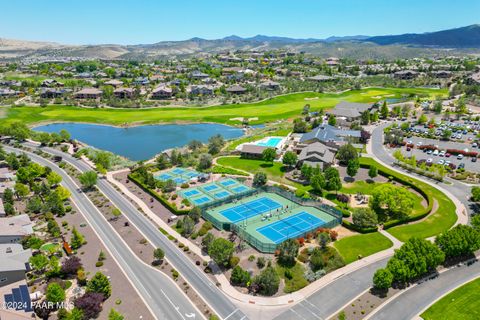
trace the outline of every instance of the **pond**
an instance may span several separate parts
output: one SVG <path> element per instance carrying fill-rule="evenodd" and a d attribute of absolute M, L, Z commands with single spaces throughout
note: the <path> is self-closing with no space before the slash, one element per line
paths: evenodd
<path fill-rule="evenodd" d="M 58 132 L 63 129 L 67 130 L 71 134 L 72 138 L 99 149 L 107 150 L 135 161 L 148 159 L 162 151 L 171 148 L 184 146 L 192 140 L 198 140 L 206 143 L 210 137 L 219 134 L 228 140 L 240 137 L 244 134 L 242 129 L 219 124 L 211 124 L 207 123 L 199 124 L 179 124 L 157 125 L 148 125 L 124 128 L 102 125 L 78 123 L 56 123 L 35 127 L 34 130 L 48 132 Z"/>

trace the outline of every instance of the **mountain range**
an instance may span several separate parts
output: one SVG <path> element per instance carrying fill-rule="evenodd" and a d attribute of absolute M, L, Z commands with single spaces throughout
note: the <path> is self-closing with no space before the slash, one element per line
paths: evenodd
<path fill-rule="evenodd" d="M 163 41 L 152 44 L 126 45 L 109 44 L 93 45 L 67 45 L 49 42 L 27 41 L 0 38 L 0 59 L 14 59 L 22 57 L 77 57 L 111 59 L 128 59 L 149 60 L 160 59 L 168 57 L 181 57 L 241 50 L 248 51 L 263 51 L 281 49 L 298 52 L 302 51 L 321 56 L 334 56 L 366 59 L 375 58 L 407 58 L 435 54 L 439 55 L 462 51 L 479 53 L 480 49 L 480 24 L 428 33 L 376 36 L 361 35 L 340 37 L 334 36 L 324 39 L 308 38 L 302 39 L 277 36 L 258 35 L 245 38 L 233 35 L 220 39 L 209 40 L 200 38 L 196 38 L 180 41 Z"/>

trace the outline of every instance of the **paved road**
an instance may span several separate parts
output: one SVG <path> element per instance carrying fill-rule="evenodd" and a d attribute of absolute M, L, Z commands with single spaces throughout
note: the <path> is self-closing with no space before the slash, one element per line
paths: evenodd
<path fill-rule="evenodd" d="M 173 282 L 165 275 L 159 271 L 148 266 L 138 259 L 99 211 L 69 176 L 68 174 L 53 163 L 41 157 L 31 153 L 5 146 L 6 151 L 19 153 L 24 152 L 34 161 L 44 166 L 47 166 L 62 176 L 62 184 L 71 191 L 71 197 L 73 201 L 85 217 L 88 222 L 104 243 L 106 247 L 124 272 L 157 319 L 180 319 L 185 320 L 189 318 L 188 315 L 197 314 L 197 319 L 201 317 L 195 307 Z"/>
<path fill-rule="evenodd" d="M 394 320 L 413 319 L 416 315 L 424 310 L 432 304 L 432 302 L 446 294 L 450 291 L 480 276 L 480 262 L 477 262 L 470 266 L 463 266 L 454 268 L 440 274 L 438 278 L 424 282 L 404 292 L 393 300 L 385 305 L 372 316 L 368 319 L 383 320 Z"/>
<path fill-rule="evenodd" d="M 372 133 L 371 139 L 372 143 L 372 149 L 375 156 L 383 162 L 390 165 L 396 161 L 391 154 L 384 148 L 383 141 L 383 129 L 391 124 L 390 123 L 386 123 L 375 127 Z M 470 214 L 475 211 L 474 204 L 469 201 L 471 187 L 467 185 L 452 179 L 446 178 L 445 180 L 452 184 L 449 185 L 443 184 L 439 182 L 437 183 L 440 184 L 451 193 L 464 204 Z M 424 177 L 416 174 L 412 172 L 411 174 L 415 175 L 421 179 L 427 179 Z"/>
<path fill-rule="evenodd" d="M 349 274 L 343 276 L 321 289 L 283 313 L 276 317 L 275 320 L 289 320 L 293 319 L 300 320 L 326 319 L 334 314 L 341 309 L 348 303 L 367 289 L 371 287 L 373 274 L 376 270 L 385 266 L 389 258 L 386 258 L 357 270 Z"/>
<path fill-rule="evenodd" d="M 170 262 L 199 294 L 214 310 L 223 319 L 228 318 L 229 320 L 242 319 L 246 319 L 245 314 L 235 306 L 223 292 L 204 274 L 202 269 L 197 266 L 164 235 L 159 231 L 157 227 L 142 214 L 122 195 L 108 182 L 103 179 L 99 179 L 97 185 L 100 191 L 104 193 L 122 212 L 143 235 L 156 247 L 160 247 L 164 249 L 166 257 Z M 62 156 L 63 160 L 77 168 L 83 172 L 92 170 L 89 166 L 83 162 L 60 151 L 50 148 L 42 148 L 43 151 L 56 155 Z M 31 147 L 37 147 L 33 144 L 27 144 Z"/>

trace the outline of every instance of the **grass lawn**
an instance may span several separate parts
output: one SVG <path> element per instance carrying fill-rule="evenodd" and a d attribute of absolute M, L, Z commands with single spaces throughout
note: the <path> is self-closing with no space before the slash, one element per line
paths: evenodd
<path fill-rule="evenodd" d="M 458 288 L 441 299 L 434 304 L 421 315 L 422 319 L 429 320 L 455 319 L 457 320 L 476 319 L 480 319 L 480 279 L 476 279 Z"/>
<path fill-rule="evenodd" d="M 423 221 L 395 227 L 388 229 L 387 231 L 401 241 L 404 242 L 413 237 L 428 238 L 439 234 L 451 228 L 457 220 L 454 203 L 444 194 L 440 191 L 432 186 L 426 183 L 414 178 L 407 177 L 397 172 L 385 167 L 374 160 L 370 158 L 361 158 L 359 163 L 364 164 L 375 165 L 380 170 L 384 172 L 389 176 L 398 176 L 403 177 L 404 180 L 408 180 L 412 182 L 438 203 L 438 209 L 427 217 Z"/>
<path fill-rule="evenodd" d="M 384 250 L 390 248 L 393 244 L 389 239 L 378 232 L 373 233 L 356 235 L 344 238 L 334 242 L 334 246 L 343 258 L 346 264 L 348 264 L 357 260 L 359 256 L 365 257 Z"/>
<path fill-rule="evenodd" d="M 275 268 L 281 278 L 284 279 L 285 284 L 284 291 L 285 293 L 289 293 L 297 291 L 308 285 L 309 283 L 304 276 L 305 269 L 302 264 L 297 263 L 292 267 L 283 267 L 277 264 Z M 284 274 L 289 271 L 292 279 L 287 278 Z"/>
<path fill-rule="evenodd" d="M 374 102 L 386 97 L 397 98 L 407 95 L 421 95 L 433 99 L 437 96 L 443 96 L 447 95 L 447 90 L 443 90 L 420 88 L 370 88 L 368 89 L 354 90 L 338 94 L 334 93 L 318 93 L 310 92 L 298 93 L 280 96 L 256 103 L 234 104 L 205 107 L 163 107 L 147 109 L 119 109 L 85 108 L 58 105 L 45 107 L 10 107 L 7 111 L 7 122 L 20 121 L 28 124 L 49 121 L 102 123 L 119 125 L 124 124 L 142 124 L 182 122 L 211 122 L 237 124 L 240 122 L 229 119 L 238 117 L 259 118 L 255 123 L 261 123 L 294 117 L 300 115 L 304 105 L 308 102 L 313 110 L 324 108 L 331 108 L 342 100 L 354 102 Z"/>

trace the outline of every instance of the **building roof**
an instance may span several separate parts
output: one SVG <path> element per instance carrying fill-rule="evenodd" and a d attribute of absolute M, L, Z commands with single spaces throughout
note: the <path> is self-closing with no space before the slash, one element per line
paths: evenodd
<path fill-rule="evenodd" d="M 121 92 L 128 93 L 133 93 L 134 91 L 134 89 L 133 88 L 121 87 L 122 88 L 118 88 L 114 90 L 114 93 L 123 93 Z"/>
<path fill-rule="evenodd" d="M 32 255 L 30 249 L 24 250 L 22 244 L 12 243 L 6 244 L 0 244 L 0 272 L 13 271 L 22 270 L 27 271 L 26 263 L 28 263 L 29 259 Z"/>
<path fill-rule="evenodd" d="M 172 93 L 172 88 L 169 87 L 163 84 L 158 86 L 151 92 L 154 94 L 158 92 L 161 92 Z"/>
<path fill-rule="evenodd" d="M 363 112 L 372 108 L 373 104 L 371 103 L 356 103 L 345 101 L 340 101 L 342 102 L 338 103 L 330 113 L 336 116 L 342 117 L 353 118 L 360 117 Z"/>
<path fill-rule="evenodd" d="M 244 144 L 242 147 L 241 151 L 242 153 L 255 154 L 262 154 L 264 150 L 268 148 L 269 147 L 263 146 L 261 146 L 253 144 Z"/>
<path fill-rule="evenodd" d="M 346 137 L 351 137 L 360 138 L 361 134 L 359 130 L 346 130 L 338 129 L 330 125 L 326 124 L 322 124 L 310 132 L 303 134 L 301 138 L 300 137 L 300 142 L 310 141 L 315 140 L 325 142 L 333 141 L 334 142 L 344 142 Z"/>
<path fill-rule="evenodd" d="M 123 84 L 123 81 L 115 79 L 111 79 L 113 80 L 106 81 L 105 84 L 107 85 L 118 86 Z"/>
<path fill-rule="evenodd" d="M 319 142 L 315 142 L 307 146 L 301 150 L 298 160 L 300 161 L 315 162 L 319 162 L 332 163 L 334 159 L 335 154 L 323 144 Z"/>
<path fill-rule="evenodd" d="M 234 85 L 226 89 L 227 92 L 245 92 L 246 90 L 246 89 L 239 85 Z"/>
<path fill-rule="evenodd" d="M 82 94 L 91 95 L 98 94 L 102 94 L 102 90 L 100 90 L 96 88 L 85 88 L 75 93 L 77 95 Z"/>
<path fill-rule="evenodd" d="M 310 77 L 307 79 L 314 81 L 326 81 L 333 80 L 334 78 L 330 76 L 322 75 L 317 75 L 315 76 Z"/>
<path fill-rule="evenodd" d="M 33 228 L 32 223 L 30 219 L 27 214 L 22 214 L 20 215 L 2 218 L 0 220 L 0 236 L 26 236 L 33 233 Z"/>

